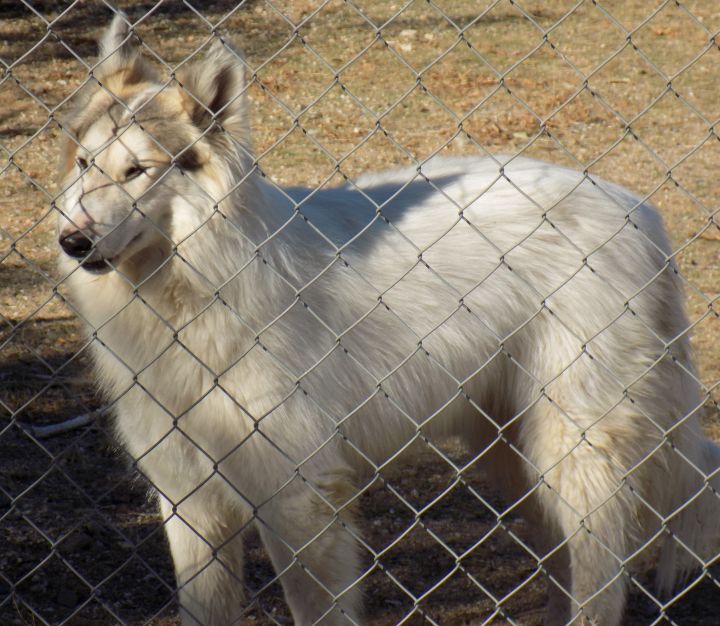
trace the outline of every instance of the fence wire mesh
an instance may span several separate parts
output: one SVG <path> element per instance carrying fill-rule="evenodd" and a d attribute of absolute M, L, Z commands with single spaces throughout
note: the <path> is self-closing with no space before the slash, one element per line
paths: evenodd
<path fill-rule="evenodd" d="M 549 546 L 537 546 L 540 530 L 526 509 L 538 490 L 554 488 L 551 467 L 538 467 L 512 430 L 544 399 L 571 422 L 576 408 L 553 398 L 553 385 L 575 362 L 542 379 L 511 347 L 547 315 L 574 333 L 549 301 L 576 273 L 549 290 L 520 275 L 518 288 L 536 303 L 529 316 L 509 332 L 496 332 L 430 251 L 435 243 L 392 219 L 393 191 L 372 195 L 357 179 L 363 172 L 406 167 L 397 188 L 410 190 L 419 176 L 429 192 L 445 197 L 447 210 L 495 256 L 496 271 L 513 266 L 526 237 L 500 249 L 428 164 L 439 155 L 485 155 L 499 172 L 517 156 L 533 157 L 618 183 L 658 207 L 673 243 L 664 268 L 677 267 L 689 322 L 657 355 L 648 355 L 646 374 L 660 368 L 675 338 L 691 335 L 698 372 L 678 358 L 675 368 L 700 388 L 700 403 L 669 427 L 645 412 L 627 380 L 593 419 L 599 424 L 627 400 L 660 435 L 633 463 L 647 468 L 682 425 L 699 418 L 709 439 L 718 440 L 720 232 L 716 188 L 720 9 L 714 1 L 618 1 L 273 0 L 98 3 L 20 0 L 0 3 L 0 178 L 0 624 L 173 624 L 181 619 L 223 623 L 230 594 L 215 594 L 207 612 L 192 601 L 208 577 L 225 578 L 244 600 L 232 614 L 237 623 L 510 623 L 541 624 L 550 586 L 562 587 L 573 616 L 591 623 L 616 623 L 592 613 L 593 601 L 623 579 L 629 590 L 624 623 L 711 624 L 720 613 L 719 543 L 702 555 L 679 534 L 670 538 L 692 561 L 691 573 L 668 594 L 657 592 L 653 578 L 652 538 L 673 533 L 670 522 L 702 497 L 715 498 L 712 464 L 702 467 L 680 444 L 674 453 L 701 481 L 674 510 L 662 511 L 632 483 L 634 467 L 616 464 L 617 490 L 578 515 L 578 527 Z M 102 152 L 140 140 L 126 129 L 139 126 L 157 160 L 170 162 L 169 171 L 192 170 L 212 146 L 224 146 L 221 134 L 252 126 L 252 150 L 240 150 L 240 174 L 221 193 L 186 175 L 182 193 L 211 207 L 178 238 L 162 216 L 150 218 L 162 257 L 149 278 L 112 264 L 132 296 L 109 311 L 115 293 L 97 291 L 93 317 L 72 298 L 72 282 L 84 269 L 57 267 L 59 213 L 84 230 L 60 199 L 82 176 L 103 176 L 108 188 L 129 188 L 101 163 Z M 581 599 L 549 563 L 584 532 L 593 537 L 596 554 L 613 553 L 617 572 Z M 638 544 L 621 554 L 588 519 L 627 488 L 655 522 Z M 470 378 L 490 375 L 501 358 L 537 392 L 501 420 L 497 408 L 473 396 Z M 492 336 L 495 346 L 464 374 L 433 352 L 433 342 L 460 312 L 466 332 Z M 95 105 L 73 108 L 89 85 L 110 99 L 106 110 L 139 117 L 100 148 L 73 125 Z M 477 449 L 435 437 L 429 425 L 444 409 L 461 400 L 494 434 Z M 225 208 L 235 193 L 251 186 L 260 175 L 273 199 L 290 207 L 287 217 L 265 229 Z M 420 370 L 443 382 L 443 400 L 421 415 L 401 396 L 393 377 L 422 357 Z M 136 45 L 156 77 L 126 99 L 106 74 L 128 41 Z M 363 411 L 385 411 L 406 435 L 381 457 L 351 429 Z M 314 217 L 313 201 L 333 211 L 339 185 L 353 191 L 364 223 L 347 240 Z M 185 302 L 188 291 L 157 298 L 142 289 L 166 269 L 167 259 L 189 267 L 187 280 L 208 297 L 196 304 Z M 420 271 L 443 304 L 429 323 L 403 314 L 402 290 Z M 194 263 L 193 235 L 213 229 L 232 232 L 239 248 L 251 249 L 222 274 L 223 249 L 205 251 L 206 264 Z M 352 332 L 372 323 L 408 348 L 379 374 L 372 354 L 387 344 L 358 345 Z M 538 478 L 520 490 L 506 491 L 481 463 L 500 446 L 512 464 Z M 201 96 L 223 59 L 191 72 L 218 40 L 244 69 L 244 86 L 225 73 L 223 88 Z M 154 320 L 151 329 L 125 339 L 149 349 L 138 367 L 112 333 L 113 323 L 130 315 Z M 277 427 L 282 411 L 315 414 L 319 444 L 309 452 L 295 444 L 296 426 Z M 338 444 L 365 470 L 364 478 L 329 477 L 316 469 Z M 214 413 L 198 426 L 198 415 L 218 405 L 249 427 L 219 443 L 202 430 L 222 418 Z M 129 383 L 97 390 L 90 355 L 93 349 L 116 361 Z M 140 419 L 129 428 L 147 433 L 143 443 L 112 432 L 115 412 L 131 413 L 142 405 L 159 425 L 154 431 Z M 144 127 L 136 98 L 158 102 L 177 87 L 187 95 L 182 109 L 165 109 Z M 371 291 L 375 302 L 361 311 L 349 307 L 340 327 L 323 315 L 323 296 L 338 306 Z M 132 30 L 97 58 L 97 40 L 121 8 Z M 362 262 L 363 236 L 376 230 L 391 242 L 379 267 Z M 328 582 L 329 571 L 349 556 L 331 541 L 360 546 L 352 581 Z M 278 297 L 257 316 L 232 295 L 233 285 L 260 298 L 267 283 Z M 591 253 L 547 213 L 538 224 L 558 230 L 579 256 L 575 272 L 592 265 Z M 256 368 L 280 383 L 257 401 L 232 376 L 258 380 Z M 634 316 L 633 298 L 612 275 L 596 268 L 604 289 Z M 54 156 L 62 139 L 69 141 L 75 178 L 58 182 Z M 282 256 L 274 247 L 301 240 L 329 262 Z M 153 382 L 182 362 L 195 376 L 176 376 L 185 394 Z M 143 218 L 142 195 L 158 194 L 175 180 L 161 176 L 139 197 L 122 190 Z M 199 122 L 195 135 L 176 137 L 171 123 L 189 111 Z M 340 376 L 339 367 L 353 373 L 353 384 L 338 383 L 333 403 L 317 390 Z M 578 361 L 617 320 L 607 318 L 594 337 L 579 337 Z M 322 295 L 323 280 L 342 271 L 345 292 Z M 284 344 L 283 327 L 313 338 L 298 343 L 305 355 Z M 290 468 L 273 488 L 255 489 L 277 465 Z M 225 320 L 212 337 L 194 332 L 214 314 Z M 214 342 L 232 343 L 239 336 L 228 362 L 207 347 Z M 65 240 L 97 264 L 88 238 Z M 148 165 L 135 162 L 125 173 L 125 183 L 146 175 Z M 555 463 L 571 458 L 591 427 L 578 427 L 579 438 Z M 168 449 L 181 450 L 173 467 L 153 459 Z M 169 316 L 168 298 L 186 305 L 184 315 Z M 239 461 L 254 478 L 236 480 L 231 469 Z M 363 614 L 347 607 L 361 588 Z M 186 476 L 184 491 L 172 492 L 173 476 Z M 282 590 L 296 586 L 293 614 Z M 250 105 L 232 118 L 240 92 Z M 658 491 L 672 480 L 657 470 Z M 230 490 L 236 502 L 228 505 L 218 494 Z M 233 508 L 221 521 L 214 509 Z"/>

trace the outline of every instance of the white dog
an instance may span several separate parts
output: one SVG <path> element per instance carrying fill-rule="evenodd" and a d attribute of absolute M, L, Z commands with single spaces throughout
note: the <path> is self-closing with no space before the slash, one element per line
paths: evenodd
<path fill-rule="evenodd" d="M 157 491 L 177 575 L 183 624 L 226 625 L 241 618 L 245 604 L 241 530 L 256 522 L 297 624 L 363 623 L 359 578 L 372 564 L 372 556 L 360 548 L 353 513 L 359 495 L 385 465 L 418 438 L 462 437 L 510 502 L 519 501 L 532 526 L 540 565 L 549 578 L 548 622 L 619 624 L 624 609 L 629 567 L 638 556 L 664 543 L 659 564 L 661 586 L 669 589 L 678 575 L 715 554 L 720 503 L 705 477 L 720 464 L 718 450 L 702 436 L 696 416 L 703 401 L 692 361 L 681 287 L 661 221 L 655 209 L 621 188 L 565 169 L 525 159 L 435 158 L 418 167 L 363 177 L 354 185 L 328 190 L 278 189 L 267 181 L 251 157 L 242 60 L 226 43 L 216 42 L 204 59 L 177 70 L 177 80 L 168 84 L 139 53 L 123 16 L 117 16 L 100 43 L 100 61 L 68 124 L 59 207 L 62 286 L 90 332 L 98 382 L 116 408 L 116 433 Z"/>

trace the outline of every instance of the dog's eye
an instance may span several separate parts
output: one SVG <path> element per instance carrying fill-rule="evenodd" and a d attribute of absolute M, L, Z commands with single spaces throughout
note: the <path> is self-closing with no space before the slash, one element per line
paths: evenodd
<path fill-rule="evenodd" d="M 82 157 L 77 157 L 76 159 L 76 163 L 79 168 L 84 171 L 88 168 L 88 163 L 86 159 Z"/>
<path fill-rule="evenodd" d="M 132 166 L 126 170 L 125 175 L 125 181 L 130 180 L 135 178 L 146 172 L 145 168 L 138 166 Z"/>

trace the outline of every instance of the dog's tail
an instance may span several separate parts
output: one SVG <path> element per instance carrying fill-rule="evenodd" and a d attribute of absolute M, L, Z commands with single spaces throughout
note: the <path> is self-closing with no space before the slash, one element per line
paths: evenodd
<path fill-rule="evenodd" d="M 671 477 L 667 489 L 677 488 L 674 506 L 670 513 L 657 570 L 657 590 L 664 595 L 670 594 L 677 585 L 686 582 L 691 573 L 705 567 L 720 555 L 720 447 L 708 439 L 698 437 L 683 450 L 675 450 L 678 462 L 670 466 L 679 472 Z M 681 493 L 682 500 L 676 500 Z"/>

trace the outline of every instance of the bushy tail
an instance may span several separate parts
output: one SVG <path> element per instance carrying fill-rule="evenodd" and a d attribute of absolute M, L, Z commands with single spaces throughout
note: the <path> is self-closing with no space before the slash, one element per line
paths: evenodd
<path fill-rule="evenodd" d="M 657 573 L 658 591 L 664 595 L 670 594 L 677 585 L 685 582 L 690 574 L 707 564 L 720 555 L 720 447 L 708 439 L 698 439 L 684 451 L 673 469 L 678 469 L 679 473 L 673 477 L 679 487 L 674 508 L 675 513 L 668 525 L 669 534 L 662 547 Z"/>

